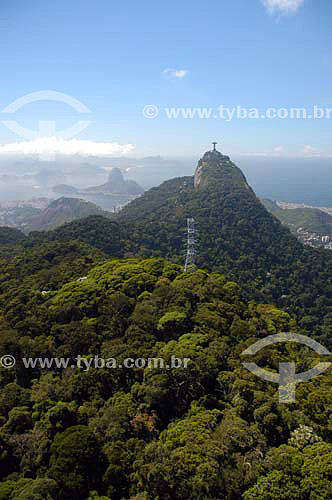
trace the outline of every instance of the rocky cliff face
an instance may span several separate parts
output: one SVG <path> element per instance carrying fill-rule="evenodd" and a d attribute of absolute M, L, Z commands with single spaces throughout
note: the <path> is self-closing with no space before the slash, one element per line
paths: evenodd
<path fill-rule="evenodd" d="M 224 155 L 217 150 L 213 150 L 205 153 L 199 161 L 195 171 L 194 184 L 195 189 L 200 189 L 216 183 L 229 183 L 232 185 L 236 185 L 250 189 L 245 177 L 241 170 L 230 160 L 229 156 Z"/>
<path fill-rule="evenodd" d="M 122 171 L 118 168 L 113 168 L 110 173 L 108 180 L 105 184 L 85 189 L 84 192 L 93 193 L 116 194 L 125 195 L 138 195 L 143 194 L 144 190 L 139 184 L 132 180 L 125 180 Z"/>

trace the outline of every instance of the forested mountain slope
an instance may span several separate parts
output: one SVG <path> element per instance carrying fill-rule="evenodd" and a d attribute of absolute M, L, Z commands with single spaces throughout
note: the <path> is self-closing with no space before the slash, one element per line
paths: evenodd
<path fill-rule="evenodd" d="M 264 303 L 272 303 L 291 313 L 308 334 L 321 337 L 330 344 L 332 337 L 332 256 L 331 251 L 304 247 L 279 220 L 267 211 L 248 184 L 241 170 L 227 157 L 215 150 L 205 154 L 198 164 L 194 177 L 181 177 L 164 182 L 161 186 L 151 189 L 125 207 L 121 212 L 108 219 L 101 216 L 93 216 L 61 226 L 53 231 L 40 233 L 34 232 L 29 238 L 30 245 L 39 242 L 80 240 L 101 250 L 109 255 L 122 258 L 133 257 L 145 258 L 154 257 L 165 257 L 183 266 L 185 259 L 187 217 L 195 218 L 197 247 L 196 263 L 199 268 L 219 273 L 239 283 L 244 297 Z"/>
<path fill-rule="evenodd" d="M 255 341 L 280 331 L 300 331 L 288 314 L 273 307 L 244 301 L 240 287 L 223 276 L 202 271 L 185 274 L 182 267 L 162 259 L 136 260 L 108 260 L 99 252 L 77 242 L 50 242 L 26 249 L 20 257 L 13 257 L 1 262 L 0 299 L 0 358 L 6 354 L 14 355 L 17 361 L 14 368 L 0 368 L 0 499 L 5 500 L 154 500 L 240 500 L 329 498 L 332 485 L 329 465 L 332 459 L 330 416 L 332 374 L 328 373 L 297 387 L 297 402 L 289 405 L 278 403 L 278 387 L 257 377 L 242 366 L 241 352 Z M 261 351 L 254 361 L 277 372 L 280 359 L 294 360 L 302 370 L 310 369 L 315 360 L 306 348 L 288 343 L 272 346 Z M 166 369 L 159 366 L 124 368 L 124 359 L 162 359 L 169 367 L 174 359 L 189 360 L 186 367 Z M 69 368 L 24 368 L 22 357 L 70 359 Z M 76 366 L 78 354 L 89 364 L 95 359 L 117 360 L 117 367 Z"/>
<path fill-rule="evenodd" d="M 300 227 L 303 230 L 321 235 L 332 235 L 332 216 L 329 214 L 317 208 L 311 208 L 307 207 L 291 209 L 281 209 L 276 202 L 267 199 L 263 199 L 262 202 L 267 209 L 278 218 L 281 222 L 289 227 L 292 232 L 296 232 Z"/>
<path fill-rule="evenodd" d="M 114 220 L 98 215 L 92 215 L 83 219 L 76 220 L 61 226 L 51 231 L 35 232 L 30 233 L 29 240 L 32 245 L 49 241 L 69 242 L 67 241 L 78 240 L 99 249 L 112 256 L 117 257 L 124 256 L 126 244 L 128 245 L 129 233 Z"/>
<path fill-rule="evenodd" d="M 262 204 L 248 185 L 243 173 L 229 158 L 215 150 L 205 154 L 198 164 L 194 178 L 188 177 L 173 179 L 164 183 L 159 187 L 150 190 L 122 210 L 118 218 L 120 224 L 129 231 L 132 255 L 144 257 L 161 255 L 180 263 L 184 263 L 186 218 L 194 217 L 197 231 L 197 265 L 201 268 L 220 273 L 238 281 L 247 297 L 264 302 L 272 302 L 296 315 L 301 324 L 309 333 L 329 336 L 332 332 L 332 255 L 330 251 L 305 248 Z"/>
<path fill-rule="evenodd" d="M 51 202 L 47 208 L 41 211 L 38 215 L 28 218 L 24 227 L 25 232 L 46 230 L 50 230 L 69 222 L 73 221 L 94 215 L 102 215 L 108 218 L 108 213 L 104 211 L 96 205 L 81 199 L 75 198 L 62 197 Z"/>
<path fill-rule="evenodd" d="M 4 227 L 0 227 L 0 243 L 1 245 L 8 244 L 13 244 L 17 243 L 22 242 L 25 240 L 25 235 L 19 230 L 15 228 L 11 227 L 3 226 Z"/>

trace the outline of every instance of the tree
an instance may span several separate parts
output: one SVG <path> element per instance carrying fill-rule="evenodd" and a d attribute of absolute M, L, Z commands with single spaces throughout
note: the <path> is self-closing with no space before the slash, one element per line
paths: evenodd
<path fill-rule="evenodd" d="M 93 433 L 85 426 L 75 426 L 69 428 L 62 433 L 57 434 L 51 447 L 51 454 L 49 476 L 57 481 L 63 499 L 74 500 L 80 500 L 85 497 L 88 493 L 98 482 L 101 478 L 103 473 L 104 467 L 103 457 L 97 441 Z"/>
<path fill-rule="evenodd" d="M 249 489 L 243 496 L 243 500 L 304 500 L 301 491 L 301 486 L 293 481 L 287 474 L 279 471 L 274 471 L 266 476 L 259 479 L 255 486 Z"/>

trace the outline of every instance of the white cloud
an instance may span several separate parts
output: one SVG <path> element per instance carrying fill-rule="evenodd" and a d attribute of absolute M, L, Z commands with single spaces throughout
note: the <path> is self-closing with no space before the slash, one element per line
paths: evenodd
<path fill-rule="evenodd" d="M 177 78 L 181 79 L 185 77 L 188 73 L 188 70 L 182 69 L 176 69 L 168 68 L 164 70 L 163 69 L 163 73 L 166 77 L 171 78 Z"/>
<path fill-rule="evenodd" d="M 316 148 L 310 145 L 305 145 L 303 150 L 302 152 L 304 156 L 320 156 L 320 151 Z"/>
<path fill-rule="evenodd" d="M 287 151 L 283 146 L 279 146 L 275 147 L 272 151 L 272 155 L 276 156 L 289 157 L 297 158 L 300 157 L 314 157 L 321 156 L 321 152 L 316 148 L 310 145 L 305 145 L 301 151 Z"/>
<path fill-rule="evenodd" d="M 303 4 L 305 0 L 262 0 L 263 5 L 272 13 L 288 14 L 297 12 L 299 9 Z"/>
<path fill-rule="evenodd" d="M 273 153 L 277 155 L 280 154 L 284 153 L 284 147 L 280 145 L 275 147 L 274 146 Z"/>
<path fill-rule="evenodd" d="M 130 172 L 130 171 L 139 169 L 144 168 L 144 165 L 136 165 L 134 166 L 128 167 L 124 169 L 126 172 Z"/>
<path fill-rule="evenodd" d="M 73 139 L 69 140 L 53 137 L 42 137 L 29 141 L 17 142 L 0 145 L 0 154 L 35 155 L 61 154 L 64 155 L 97 156 L 103 157 L 128 154 L 135 150 L 136 146 L 131 144 L 127 144 L 121 145 L 115 142 L 100 142 L 89 140 L 85 140 Z"/>
<path fill-rule="evenodd" d="M 328 153 L 323 153 L 316 148 L 310 145 L 305 145 L 302 150 L 298 151 L 292 151 L 286 150 L 283 146 L 279 145 L 268 151 L 254 152 L 237 152 L 233 154 L 243 156 L 252 156 L 274 158 L 278 157 L 287 158 L 306 158 L 325 157 L 329 157 Z"/>

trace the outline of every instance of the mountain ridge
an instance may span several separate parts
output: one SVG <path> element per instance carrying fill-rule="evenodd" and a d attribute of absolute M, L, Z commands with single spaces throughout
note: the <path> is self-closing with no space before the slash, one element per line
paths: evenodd
<path fill-rule="evenodd" d="M 149 190 L 126 206 L 109 220 L 103 217 L 89 218 L 67 224 L 54 232 L 34 233 L 31 237 L 39 242 L 41 238 L 62 241 L 77 239 L 94 246 L 110 255 L 123 258 L 144 258 L 163 257 L 183 266 L 185 259 L 187 218 L 195 218 L 197 246 L 196 264 L 198 268 L 225 275 L 229 279 L 239 283 L 244 298 L 257 300 L 262 303 L 271 303 L 295 316 L 307 333 L 331 341 L 332 329 L 332 282 L 331 278 L 332 254 L 327 250 L 304 247 L 278 219 L 266 210 L 246 181 L 240 169 L 227 161 L 226 166 L 223 159 L 220 169 L 214 163 L 203 165 L 205 180 L 197 190 L 194 185 L 194 176 L 180 177 L 166 181 L 159 186 Z M 202 167 L 200 160 L 197 166 Z"/>
<path fill-rule="evenodd" d="M 124 179 L 122 171 L 120 168 L 114 167 L 110 172 L 107 182 L 103 185 L 90 187 L 82 190 L 83 193 L 106 194 L 131 195 L 139 195 L 143 193 L 144 189 L 136 182 L 132 180 L 128 179 Z"/>
<path fill-rule="evenodd" d="M 108 216 L 107 212 L 103 211 L 100 207 L 90 202 L 78 198 L 62 197 L 51 202 L 46 209 L 43 210 L 38 214 L 28 218 L 23 228 L 26 233 L 28 233 L 32 231 L 51 230 L 66 223 L 93 215 L 102 215 L 106 217 Z"/>
<path fill-rule="evenodd" d="M 130 241 L 131 255 L 144 258 L 161 256 L 183 264 L 185 259 L 186 218 L 194 218 L 197 231 L 197 248 L 196 263 L 199 268 L 223 274 L 239 283 L 246 298 L 272 303 L 295 315 L 308 333 L 328 336 L 332 322 L 332 288 L 331 281 L 332 255 L 329 250 L 307 248 L 273 215 L 267 211 L 247 182 L 241 170 L 227 157 L 218 152 L 211 151 L 204 154 L 197 164 L 195 190 L 195 177 L 176 178 L 148 191 L 125 207 L 117 216 L 119 223 L 130 229 Z"/>

